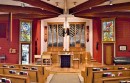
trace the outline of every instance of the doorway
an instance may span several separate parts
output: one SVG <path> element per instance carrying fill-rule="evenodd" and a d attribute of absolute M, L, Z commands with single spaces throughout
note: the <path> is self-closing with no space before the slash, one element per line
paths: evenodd
<path fill-rule="evenodd" d="M 21 46 L 21 64 L 29 64 L 30 62 L 30 44 L 28 43 L 22 43 Z"/>
<path fill-rule="evenodd" d="M 104 64 L 108 65 L 112 65 L 113 64 L 114 52 L 114 43 L 104 43 L 103 46 L 103 52 L 104 60 Z"/>

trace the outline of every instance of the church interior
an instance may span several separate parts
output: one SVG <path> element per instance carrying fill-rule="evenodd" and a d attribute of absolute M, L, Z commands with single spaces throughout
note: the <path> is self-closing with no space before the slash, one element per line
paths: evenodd
<path fill-rule="evenodd" d="M 130 83 L 130 31 L 130 0 L 0 0 L 0 83 L 62 83 Z"/>

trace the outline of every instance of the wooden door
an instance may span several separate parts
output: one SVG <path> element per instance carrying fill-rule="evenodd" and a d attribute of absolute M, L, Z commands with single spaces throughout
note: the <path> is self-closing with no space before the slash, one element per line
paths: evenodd
<path fill-rule="evenodd" d="M 104 59 L 104 63 L 107 65 L 112 65 L 113 64 L 114 50 L 114 43 L 106 43 L 103 45 L 103 49 L 104 55 L 103 53 Z"/>

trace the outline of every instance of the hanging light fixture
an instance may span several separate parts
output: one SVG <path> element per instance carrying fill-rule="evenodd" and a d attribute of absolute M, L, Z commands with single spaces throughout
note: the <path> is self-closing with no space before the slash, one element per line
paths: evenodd
<path fill-rule="evenodd" d="M 21 5 L 21 7 L 25 7 L 25 3 L 22 2 Z"/>
<path fill-rule="evenodd" d="M 73 2 L 75 6 L 77 3 L 77 2 Z"/>
<path fill-rule="evenodd" d="M 59 7 L 59 2 L 54 2 L 56 3 L 56 7 Z"/>
<path fill-rule="evenodd" d="M 109 5 L 113 5 L 112 2 L 112 0 L 109 0 Z"/>

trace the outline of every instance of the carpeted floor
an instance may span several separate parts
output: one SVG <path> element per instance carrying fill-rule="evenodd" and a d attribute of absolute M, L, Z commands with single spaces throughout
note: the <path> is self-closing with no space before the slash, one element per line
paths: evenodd
<path fill-rule="evenodd" d="M 79 74 L 73 73 L 58 73 L 56 74 L 55 74 L 50 82 L 51 83 L 80 83 L 80 81 L 78 75 Z"/>

